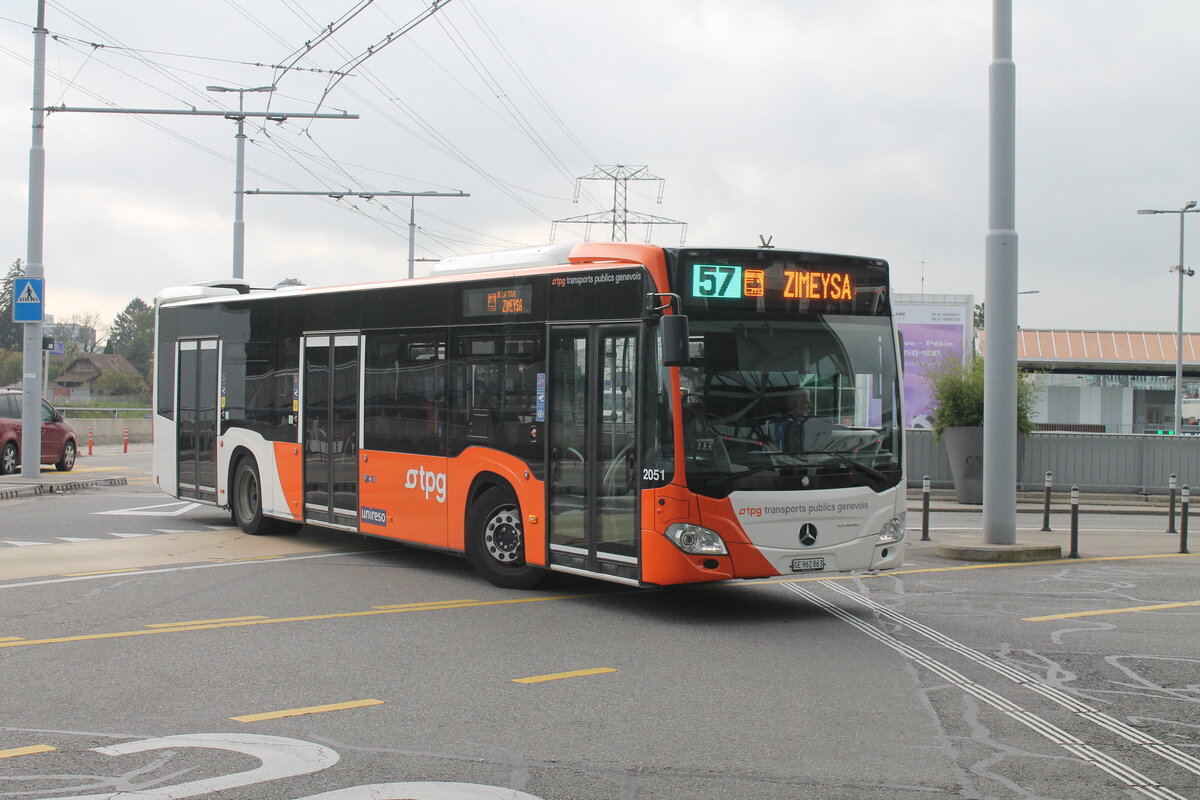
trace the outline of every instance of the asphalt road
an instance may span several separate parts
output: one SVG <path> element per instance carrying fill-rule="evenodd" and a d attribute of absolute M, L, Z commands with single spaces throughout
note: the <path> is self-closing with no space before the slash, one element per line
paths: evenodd
<path fill-rule="evenodd" d="M 118 463 L 131 485 L 0 503 L 0 798 L 298 798 L 426 800 L 660 798 L 1200 798 L 1199 561 L 1189 556 L 980 567 L 941 560 L 922 550 L 896 573 L 640 590 L 557 575 L 533 592 L 501 591 L 478 578 L 460 558 L 314 530 L 278 539 L 242 536 L 223 512 L 161 496 L 144 476 L 149 459 L 134 452 Z M 934 515 L 933 527 L 967 524 L 970 518 Z M 79 468 L 110 468 L 83 458 Z"/>

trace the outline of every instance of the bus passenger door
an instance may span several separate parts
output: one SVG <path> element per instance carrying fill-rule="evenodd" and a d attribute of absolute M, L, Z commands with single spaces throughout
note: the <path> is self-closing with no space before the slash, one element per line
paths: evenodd
<path fill-rule="evenodd" d="M 337 334 L 306 335 L 303 340 L 301 396 L 302 417 L 301 421 L 304 452 L 304 520 L 354 530 L 358 530 L 358 458 L 360 374 L 359 334 Z"/>
<path fill-rule="evenodd" d="M 628 324 L 551 329 L 549 351 L 549 441 L 548 502 L 551 563 L 566 568 L 639 580 L 639 473 L 636 442 L 636 378 L 637 328 Z"/>
<path fill-rule="evenodd" d="M 215 502 L 217 498 L 217 475 L 216 454 L 218 431 L 218 404 L 219 344 L 217 339 L 192 339 L 177 341 L 176 429 L 177 445 L 177 496 Z"/>

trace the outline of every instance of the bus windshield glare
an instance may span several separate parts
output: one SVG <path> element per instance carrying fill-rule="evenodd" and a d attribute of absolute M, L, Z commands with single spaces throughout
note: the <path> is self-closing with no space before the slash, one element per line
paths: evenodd
<path fill-rule="evenodd" d="M 880 316 L 824 315 L 786 316 L 774 314 L 733 319 L 692 319 L 690 365 L 680 369 L 687 482 L 692 491 L 717 498 L 741 490 L 809 490 L 866 486 L 878 492 L 896 485 L 902 477 L 898 371 L 889 319 Z"/>

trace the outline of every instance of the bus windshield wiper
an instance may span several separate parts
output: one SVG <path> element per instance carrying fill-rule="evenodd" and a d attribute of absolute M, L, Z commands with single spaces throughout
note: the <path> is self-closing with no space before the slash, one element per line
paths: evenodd
<path fill-rule="evenodd" d="M 706 482 L 706 486 L 710 488 L 718 488 L 727 483 L 732 483 L 744 477 L 766 471 L 771 470 L 776 470 L 782 467 L 794 466 L 790 465 L 771 464 L 750 468 L 736 472 L 710 478 Z"/>
<path fill-rule="evenodd" d="M 824 455 L 834 459 L 870 478 L 881 483 L 886 483 L 889 477 L 884 473 L 858 460 L 836 451 L 822 451 Z"/>

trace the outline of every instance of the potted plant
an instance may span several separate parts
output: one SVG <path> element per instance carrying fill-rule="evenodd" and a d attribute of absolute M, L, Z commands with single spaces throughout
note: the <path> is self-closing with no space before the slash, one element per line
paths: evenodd
<path fill-rule="evenodd" d="M 985 382 L 983 357 L 977 357 L 965 363 L 952 358 L 927 371 L 926 376 L 932 395 L 931 431 L 935 442 L 945 440 L 958 502 L 973 504 L 982 503 L 984 389 Z M 1017 428 L 1014 433 L 1018 438 L 1018 470 L 1023 449 L 1023 436 L 1037 429 L 1031 418 L 1033 406 L 1037 395 L 1037 388 L 1030 373 L 1018 370 L 1017 383 Z"/>

